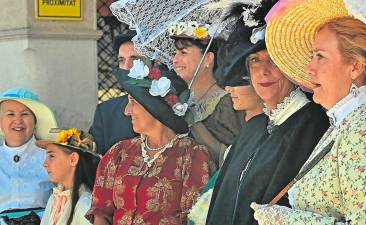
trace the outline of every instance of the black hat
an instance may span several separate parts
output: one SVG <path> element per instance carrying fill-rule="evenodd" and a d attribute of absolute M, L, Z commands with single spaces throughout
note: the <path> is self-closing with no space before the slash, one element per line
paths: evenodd
<path fill-rule="evenodd" d="M 159 67 L 155 67 L 148 71 L 148 75 L 142 79 L 131 78 L 130 75 L 126 76 L 126 70 L 118 70 L 118 80 L 124 90 L 129 94 L 147 110 L 154 118 L 158 120 L 166 126 L 172 129 L 176 133 L 180 134 L 188 132 L 188 125 L 184 119 L 184 115 L 188 106 L 187 102 L 189 97 L 189 91 L 186 82 L 175 73 L 171 71 L 163 70 Z M 150 91 L 152 82 L 158 82 L 161 77 L 164 77 L 170 80 L 170 89 L 163 97 L 159 95 L 157 96 L 153 96 Z M 135 66 L 135 59 L 134 66 Z"/>
<path fill-rule="evenodd" d="M 248 55 L 266 49 L 264 37 L 264 32 L 263 35 L 263 39 L 251 40 L 252 35 L 257 31 L 262 33 L 261 28 L 264 28 L 265 24 L 264 18 L 273 5 L 278 1 L 276 0 L 264 0 L 253 14 L 248 18 L 257 23 L 253 26 L 243 21 L 242 13 L 250 7 L 246 4 L 237 2 L 231 5 L 225 18 L 227 19 L 231 17 L 237 17 L 238 19 L 232 32 L 227 40 L 222 40 L 218 41 L 217 64 L 217 68 L 214 73 L 215 78 L 220 86 L 234 86 L 247 85 L 249 84 L 248 79 L 242 79 L 249 75 L 245 65 L 245 61 Z"/>
<path fill-rule="evenodd" d="M 116 36 L 113 40 L 113 49 L 117 52 L 118 52 L 120 47 L 124 42 L 131 41 L 132 38 L 136 35 L 136 31 L 128 29 L 126 33 L 120 34 Z"/>

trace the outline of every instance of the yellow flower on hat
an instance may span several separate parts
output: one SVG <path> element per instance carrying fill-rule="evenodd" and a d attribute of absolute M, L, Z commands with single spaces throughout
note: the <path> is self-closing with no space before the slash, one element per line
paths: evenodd
<path fill-rule="evenodd" d="M 68 130 L 62 130 L 56 139 L 56 143 L 57 142 L 61 144 L 68 144 L 68 140 L 73 136 L 75 140 L 80 141 L 80 135 L 79 131 L 75 128 L 72 128 Z"/>
<path fill-rule="evenodd" d="M 199 39 L 203 39 L 208 37 L 208 33 L 206 29 L 203 27 L 198 27 L 198 28 L 194 30 L 194 32 L 195 36 Z"/>
<path fill-rule="evenodd" d="M 58 136 L 57 135 L 56 142 L 61 143 L 66 143 L 68 138 L 68 134 L 67 130 L 63 130 L 63 132 L 62 130 Z"/>

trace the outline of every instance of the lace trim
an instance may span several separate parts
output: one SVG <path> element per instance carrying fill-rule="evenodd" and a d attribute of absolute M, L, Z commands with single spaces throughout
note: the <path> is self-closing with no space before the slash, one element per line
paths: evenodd
<path fill-rule="evenodd" d="M 269 117 L 269 126 L 277 126 L 281 124 L 297 111 L 305 105 L 310 102 L 302 91 L 298 88 L 290 92 L 289 96 L 285 97 L 283 101 L 281 103 L 277 104 L 276 108 L 272 110 L 270 110 L 268 106 L 264 103 L 265 106 L 263 110 L 265 114 Z M 271 133 L 270 130 L 269 133 Z"/>
<path fill-rule="evenodd" d="M 60 184 L 58 185 L 57 186 L 53 188 L 53 194 L 59 196 L 63 196 L 70 197 L 71 195 L 72 190 L 71 189 L 65 190 L 63 186 L 63 185 Z"/>
<path fill-rule="evenodd" d="M 219 89 L 211 94 L 202 99 L 191 107 L 191 111 L 193 116 L 193 121 L 188 122 L 190 126 L 191 125 L 204 120 L 212 114 L 216 107 L 219 102 L 220 102 L 221 98 L 228 94 L 225 90 L 221 89 Z"/>
<path fill-rule="evenodd" d="M 357 89 L 358 93 L 356 97 L 351 93 L 350 93 L 333 106 L 332 108 L 327 111 L 327 114 L 329 118 L 331 126 L 334 127 L 339 125 L 347 116 L 350 113 L 361 105 L 366 103 L 366 85 L 362 86 Z"/>

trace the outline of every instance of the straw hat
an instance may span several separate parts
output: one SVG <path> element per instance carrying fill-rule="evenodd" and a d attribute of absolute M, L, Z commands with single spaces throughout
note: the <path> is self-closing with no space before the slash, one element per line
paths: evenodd
<path fill-rule="evenodd" d="M 63 130 L 59 129 L 51 129 L 49 132 L 49 140 L 40 140 L 36 141 L 36 145 L 43 149 L 47 149 L 48 144 L 55 144 L 62 147 L 66 148 L 70 151 L 87 154 L 95 157 L 100 159 L 102 156 L 96 153 L 96 145 L 91 135 L 75 128 L 70 128 L 72 129 L 67 129 Z M 55 140 L 53 137 L 53 133 L 59 133 Z"/>
<path fill-rule="evenodd" d="M 271 10 L 266 17 L 267 21 L 266 37 L 265 37 L 267 49 L 273 61 L 289 78 L 300 85 L 308 88 L 312 87 L 309 75 L 304 71 L 311 59 L 311 53 L 312 45 L 317 29 L 332 19 L 337 18 L 350 16 L 343 1 L 341 0 L 285 0 L 277 3 Z"/>
<path fill-rule="evenodd" d="M 213 32 L 210 24 L 201 24 L 196 21 L 188 21 L 186 22 L 181 22 L 172 24 L 169 28 L 169 36 L 174 39 L 191 39 L 203 42 L 204 44 L 208 44 L 209 41 Z"/>
<path fill-rule="evenodd" d="M 50 108 L 40 102 L 38 96 L 29 90 L 25 88 L 19 87 L 15 88 L 11 88 L 6 91 L 0 95 L 0 103 L 9 100 L 13 100 L 23 104 L 31 110 L 35 116 L 37 120 L 35 128 L 35 135 L 37 139 L 46 139 L 48 136 L 50 128 L 58 128 L 57 123 L 54 115 Z M 0 128 L 0 134 L 3 134 Z"/>

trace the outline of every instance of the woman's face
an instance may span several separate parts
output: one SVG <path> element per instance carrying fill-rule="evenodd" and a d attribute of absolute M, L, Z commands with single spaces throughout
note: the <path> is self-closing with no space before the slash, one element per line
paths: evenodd
<path fill-rule="evenodd" d="M 78 154 L 75 152 L 70 153 L 66 153 L 62 147 L 55 144 L 48 144 L 46 150 L 47 156 L 45 160 L 43 165 L 45 169 L 46 169 L 51 181 L 53 182 L 62 184 L 66 189 L 72 187 L 73 182 L 73 178 L 75 171 L 76 166 L 78 162 Z"/>
<path fill-rule="evenodd" d="M 278 68 L 272 61 L 269 56 L 267 50 L 263 50 L 249 55 L 247 60 L 251 78 L 252 84 L 256 92 L 260 97 L 271 109 L 275 108 L 277 104 L 282 102 L 285 97 L 289 95 L 293 87 L 293 85 Z"/>
<path fill-rule="evenodd" d="M 30 109 L 21 103 L 13 100 L 8 100 L 1 103 L 0 109 L 0 127 L 3 131 L 5 139 L 7 145 L 11 147 L 18 147 L 24 144 L 29 141 L 33 134 L 35 127 L 35 119 L 33 114 Z"/>
<path fill-rule="evenodd" d="M 349 93 L 349 91 L 352 81 L 349 75 L 352 68 L 352 64 L 346 62 L 339 50 L 337 37 L 335 33 L 327 28 L 323 28 L 316 34 L 312 51 L 312 59 L 306 69 L 311 78 L 311 82 L 314 86 L 312 89 L 314 93 L 313 98 L 316 103 L 321 104 L 324 108 L 329 109 Z"/>
<path fill-rule="evenodd" d="M 132 97 L 129 94 L 128 99 L 128 104 L 126 105 L 125 112 L 124 112 L 126 116 L 130 116 L 132 121 L 133 130 L 137 133 L 142 134 L 146 134 L 150 132 L 151 130 L 158 122 L 145 108 Z"/>
<path fill-rule="evenodd" d="M 177 74 L 178 75 L 188 83 L 190 82 L 196 69 L 196 68 L 200 61 L 202 56 L 201 49 L 198 47 L 194 45 L 190 46 L 187 46 L 182 49 L 178 49 L 176 48 L 174 57 L 173 58 L 173 65 L 174 69 Z M 199 73 L 201 73 L 206 67 L 205 68 L 206 63 L 203 63 L 200 69 Z"/>
<path fill-rule="evenodd" d="M 246 85 L 248 86 L 236 86 L 232 87 L 228 86 L 225 87 L 225 90 L 228 91 L 233 102 L 233 106 L 235 110 L 249 110 L 254 109 L 260 107 L 261 103 L 261 100 L 251 85 Z"/>

